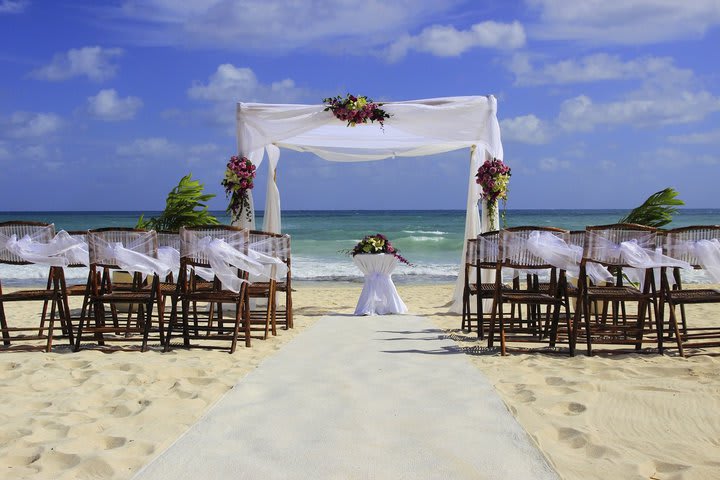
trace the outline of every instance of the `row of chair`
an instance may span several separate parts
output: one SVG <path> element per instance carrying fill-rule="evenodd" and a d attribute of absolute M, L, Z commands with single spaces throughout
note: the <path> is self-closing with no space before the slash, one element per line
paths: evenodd
<path fill-rule="evenodd" d="M 60 320 L 60 330 L 75 351 L 91 344 L 102 348 L 111 342 L 141 342 L 140 350 L 145 351 L 152 335 L 167 351 L 171 348 L 173 335 L 182 334 L 184 347 L 223 347 L 218 342 L 229 342 L 229 351 L 234 353 L 239 338 L 249 347 L 253 331 L 262 330 L 262 338 L 276 334 L 276 325 L 293 328 L 290 244 L 290 236 L 226 226 L 215 226 L 184 228 L 178 233 L 147 231 L 128 228 L 106 228 L 77 232 L 55 232 L 52 224 L 15 221 L 0 223 L 0 262 L 19 265 L 37 263 L 50 266 L 46 288 L 3 293 L 0 283 L 0 331 L 4 350 L 39 348 L 37 341 L 44 340 L 43 350 L 51 351 L 56 320 Z M 3 304 L 17 301 L 40 301 L 44 303 L 39 326 L 9 324 Z M 89 266 L 86 284 L 67 286 L 63 268 Z M 79 315 L 71 315 L 68 298 L 72 296 L 82 296 L 83 300 Z M 114 280 L 117 270 L 131 271 L 129 281 Z M 277 309 L 277 292 L 285 294 L 284 308 Z M 226 318 L 227 308 L 228 303 L 235 307 L 232 319 Z M 171 317 L 165 322 L 169 300 Z M 120 319 L 123 309 L 127 318 Z"/>
<path fill-rule="evenodd" d="M 640 351 L 645 341 L 654 341 L 660 354 L 671 341 L 683 356 L 688 347 L 720 347 L 720 326 L 690 326 L 685 311 L 686 304 L 720 303 L 720 291 L 712 288 L 684 288 L 680 271 L 688 268 L 703 269 L 709 272 L 716 283 L 720 283 L 720 226 L 693 226 L 664 231 L 640 225 L 615 224 L 589 227 L 582 231 L 570 231 L 549 227 L 515 227 L 483 234 L 468 240 L 461 330 L 471 330 L 474 322 L 480 340 L 487 334 L 488 347 L 492 348 L 498 335 L 501 345 L 501 353 L 506 354 L 508 342 L 537 342 L 556 351 L 558 343 L 566 343 L 570 354 L 574 356 L 576 345 L 584 343 L 588 355 L 592 355 L 594 346 L 600 344 L 632 346 L 635 351 Z M 472 310 L 471 297 L 475 297 L 475 314 Z M 665 319 L 666 304 L 670 317 Z"/>

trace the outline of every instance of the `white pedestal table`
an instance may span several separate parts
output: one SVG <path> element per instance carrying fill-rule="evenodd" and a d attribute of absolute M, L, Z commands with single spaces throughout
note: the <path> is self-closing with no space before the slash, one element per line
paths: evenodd
<path fill-rule="evenodd" d="M 408 309 L 400 297 L 391 278 L 391 274 L 397 265 L 398 260 L 393 254 L 358 254 L 353 257 L 353 262 L 365 275 L 364 284 L 354 315 L 377 315 L 407 313 Z"/>

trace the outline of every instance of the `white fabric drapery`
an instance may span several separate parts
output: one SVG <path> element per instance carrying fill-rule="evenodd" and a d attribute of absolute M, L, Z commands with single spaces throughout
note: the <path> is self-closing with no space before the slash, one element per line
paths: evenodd
<path fill-rule="evenodd" d="M 399 314 L 406 313 L 408 309 L 398 294 L 391 278 L 391 274 L 395 268 L 398 261 L 396 257 L 390 254 L 358 254 L 353 257 L 353 263 L 365 274 L 365 281 L 355 310 L 354 315 L 370 315 Z"/>
<path fill-rule="evenodd" d="M 450 97 L 399 102 L 384 102 L 382 108 L 391 115 L 382 129 L 378 124 L 367 124 L 349 128 L 325 109 L 325 105 L 303 105 L 238 103 L 237 108 L 237 127 L 238 153 L 250 158 L 257 167 L 262 163 L 264 153 L 268 158 L 268 186 L 263 230 L 280 233 L 281 222 L 279 193 L 275 179 L 281 148 L 313 153 L 327 160 L 349 162 L 387 159 L 399 156 L 423 156 L 467 148 L 471 150 L 465 234 L 465 238 L 473 238 L 485 230 L 495 227 L 487 225 L 485 212 L 483 224 L 480 219 L 477 206 L 479 192 L 474 176 L 482 158 L 504 158 L 497 115 L 497 100 L 491 96 Z M 454 295 L 454 309 L 461 308 L 462 282 L 459 278 Z M 255 223 L 239 219 L 239 225 L 252 228 Z M 461 261 L 465 258 L 464 250 Z"/>

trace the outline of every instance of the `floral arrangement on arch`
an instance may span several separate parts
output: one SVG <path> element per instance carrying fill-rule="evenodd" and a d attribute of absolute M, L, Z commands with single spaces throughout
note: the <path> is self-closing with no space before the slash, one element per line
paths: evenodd
<path fill-rule="evenodd" d="M 495 158 L 485 161 L 476 174 L 476 183 L 480 185 L 482 189 L 481 195 L 487 202 L 489 222 L 493 226 L 497 213 L 497 200 L 503 200 L 503 208 L 502 217 L 505 224 L 505 207 L 507 199 L 508 186 L 511 175 L 511 169 L 499 159 Z"/>
<path fill-rule="evenodd" d="M 232 156 L 229 161 L 225 172 L 225 176 L 221 183 L 225 189 L 226 195 L 230 201 L 226 212 L 238 219 L 244 211 L 249 222 L 252 218 L 252 213 L 250 209 L 248 192 L 254 187 L 254 179 L 256 175 L 256 167 L 247 157 Z"/>
<path fill-rule="evenodd" d="M 382 254 L 380 253 L 390 254 L 396 257 L 399 261 L 408 265 L 408 266 L 412 266 L 407 259 L 405 259 L 393 245 L 388 238 L 379 233 L 374 235 L 367 235 L 351 250 L 348 253 L 353 256 L 360 254 Z"/>
<path fill-rule="evenodd" d="M 374 102 L 365 96 L 358 97 L 348 94 L 344 98 L 340 96 L 332 97 L 323 99 L 323 103 L 327 105 L 324 111 L 331 111 L 335 117 L 342 121 L 346 121 L 348 127 L 366 123 L 369 119 L 372 123 L 376 121 L 384 128 L 384 121 L 392 116 L 384 110 L 380 108 L 383 104 Z"/>

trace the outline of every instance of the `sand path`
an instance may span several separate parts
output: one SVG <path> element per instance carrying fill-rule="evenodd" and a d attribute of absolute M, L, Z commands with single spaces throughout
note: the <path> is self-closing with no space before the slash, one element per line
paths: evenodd
<path fill-rule="evenodd" d="M 324 317 L 243 379 L 173 445 L 137 474 L 137 479 L 244 478 L 474 478 L 559 478 L 508 410 L 485 376 L 473 367 L 460 348 L 426 318 L 407 316 L 358 317 L 336 315 Z"/>

